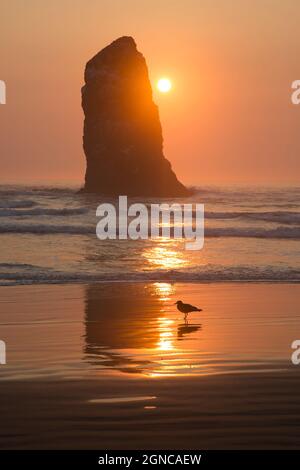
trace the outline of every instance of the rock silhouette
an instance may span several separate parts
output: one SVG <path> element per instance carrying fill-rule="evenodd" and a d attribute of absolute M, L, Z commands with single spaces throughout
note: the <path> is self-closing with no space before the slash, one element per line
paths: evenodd
<path fill-rule="evenodd" d="M 163 140 L 158 108 L 153 101 L 151 85 L 149 80 L 146 62 L 143 56 L 137 49 L 133 38 L 124 36 L 116 40 L 102 50 L 87 62 L 85 72 L 85 84 L 82 89 L 82 106 L 85 114 L 83 144 L 87 162 L 84 191 L 97 193 L 109 196 L 125 194 L 129 196 L 155 196 L 168 197 L 185 196 L 190 193 L 178 180 L 169 162 L 163 155 Z"/>

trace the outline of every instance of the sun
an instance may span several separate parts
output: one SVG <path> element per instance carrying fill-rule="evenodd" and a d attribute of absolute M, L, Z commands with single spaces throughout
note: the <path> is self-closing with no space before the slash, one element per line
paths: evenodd
<path fill-rule="evenodd" d="M 158 90 L 163 93 L 166 93 L 170 91 L 172 87 L 172 84 L 169 78 L 163 77 L 158 80 L 157 85 Z"/>

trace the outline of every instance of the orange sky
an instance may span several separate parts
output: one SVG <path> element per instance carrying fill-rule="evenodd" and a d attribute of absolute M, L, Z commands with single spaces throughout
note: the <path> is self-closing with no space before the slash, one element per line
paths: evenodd
<path fill-rule="evenodd" d="M 0 105 L 1 171 L 0 182 L 61 182 L 71 180 L 79 183 L 83 182 L 85 162 L 82 146 L 83 117 L 80 92 L 85 64 L 96 52 L 121 35 L 132 35 L 146 58 L 152 84 L 161 76 L 167 75 L 173 80 L 173 90 L 168 94 L 161 94 L 154 89 L 154 97 L 159 107 L 163 127 L 165 155 L 171 162 L 180 179 L 186 184 L 229 184 L 233 183 L 294 184 L 299 182 L 300 166 L 300 106 L 291 105 L 291 82 L 300 78 L 300 3 L 296 0 L 163 0 L 50 0 L 1 0 L 0 60 L 0 79 L 7 83 L 7 105 Z"/>

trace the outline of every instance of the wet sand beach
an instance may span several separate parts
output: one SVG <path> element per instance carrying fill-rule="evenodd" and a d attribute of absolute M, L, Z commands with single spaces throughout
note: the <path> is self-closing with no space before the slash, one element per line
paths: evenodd
<path fill-rule="evenodd" d="M 7 343 L 7 364 L 0 367 L 1 448 L 148 449 L 299 448 L 300 401 L 299 396 L 299 367 L 291 363 L 291 342 L 297 339 L 300 299 L 299 284 L 237 283 L 203 284 L 139 283 L 114 283 L 1 287 L 1 339 Z M 204 310 L 190 315 L 187 325 L 173 303 L 179 299 L 196 305 Z"/>

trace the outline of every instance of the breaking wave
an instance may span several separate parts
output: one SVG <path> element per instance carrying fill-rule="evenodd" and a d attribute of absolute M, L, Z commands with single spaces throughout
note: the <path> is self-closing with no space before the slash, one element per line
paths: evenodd
<path fill-rule="evenodd" d="M 119 281 L 124 282 L 211 282 L 291 282 L 300 282 L 300 270 L 275 266 L 263 267 L 257 267 L 244 265 L 240 265 L 228 267 L 210 264 L 192 271 L 186 270 L 161 270 L 145 272 L 121 272 L 117 274 L 112 274 L 93 272 L 66 272 L 29 264 L 11 263 L 0 263 L 0 285 L 39 284 L 97 282 Z"/>
<path fill-rule="evenodd" d="M 275 228 L 247 227 L 213 227 L 205 229 L 205 237 L 213 238 L 214 237 L 228 237 L 251 238 L 278 239 L 300 239 L 300 227 L 292 227 L 280 226 Z M 96 225 L 56 224 L 36 224 L 30 223 L 26 224 L 10 223 L 2 223 L 0 226 L 0 233 L 4 234 L 5 233 L 43 235 L 65 234 L 74 235 L 82 235 L 91 234 L 95 235 Z"/>
<path fill-rule="evenodd" d="M 0 209 L 15 209 L 30 208 L 35 206 L 38 204 L 33 200 L 6 200 L 2 199 L 1 201 L 0 199 Z M 1 191 L 0 193 L 1 195 Z"/>
<path fill-rule="evenodd" d="M 88 213 L 88 209 L 83 207 L 75 208 L 64 208 L 60 209 L 50 208 L 37 208 L 31 209 L 25 209 L 19 210 L 16 208 L 0 208 L 0 217 L 13 217 L 36 216 L 65 216 L 80 215 Z"/>
<path fill-rule="evenodd" d="M 270 222 L 285 224 L 293 224 L 300 225 L 300 212 L 284 211 L 277 211 L 255 212 L 247 212 L 237 211 L 235 212 L 205 212 L 205 217 L 209 219 L 219 219 L 224 220 L 237 219 L 254 220 Z"/>

